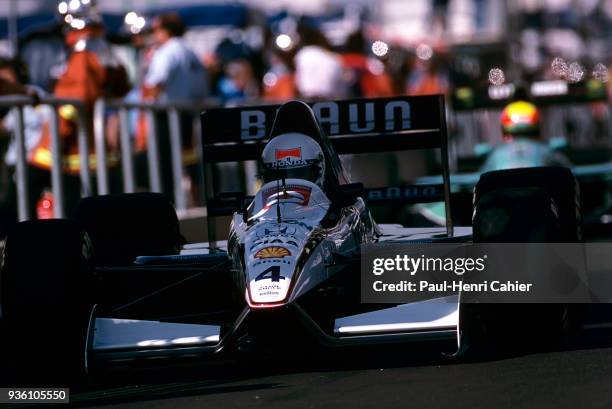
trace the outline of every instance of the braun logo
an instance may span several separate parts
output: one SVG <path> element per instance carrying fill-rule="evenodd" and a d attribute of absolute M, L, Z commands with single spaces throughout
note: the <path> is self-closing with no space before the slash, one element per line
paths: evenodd
<path fill-rule="evenodd" d="M 412 185 L 414 186 L 398 187 L 391 187 L 380 189 L 369 189 L 367 193 L 367 199 L 371 201 L 380 200 L 423 197 L 435 197 L 441 195 L 441 189 L 436 186 L 424 186 Z"/>
<path fill-rule="evenodd" d="M 376 129 L 375 106 L 374 102 L 339 104 L 335 102 L 320 102 L 312 105 L 312 109 L 319 123 L 323 126 L 327 126 L 329 136 L 341 134 L 340 115 L 341 109 L 347 110 L 349 133 L 365 133 L 372 132 Z M 407 101 L 399 100 L 387 101 L 384 106 L 384 131 L 399 131 L 411 129 L 411 110 L 410 105 Z M 241 132 L 241 140 L 248 140 L 262 139 L 266 137 L 266 116 L 264 111 L 258 110 L 245 110 L 240 112 Z"/>

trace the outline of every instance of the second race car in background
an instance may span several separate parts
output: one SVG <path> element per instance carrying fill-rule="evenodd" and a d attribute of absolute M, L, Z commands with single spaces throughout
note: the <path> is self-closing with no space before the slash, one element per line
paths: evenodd
<path fill-rule="evenodd" d="M 456 89 L 451 98 L 455 122 L 467 124 L 472 133 L 464 136 L 473 152 L 460 154 L 455 160 L 455 168 L 451 180 L 454 219 L 459 223 L 465 223 L 472 218 L 472 192 L 483 173 L 492 170 L 542 166 L 552 162 L 570 168 L 578 180 L 581 193 L 581 209 L 583 213 L 584 232 L 587 238 L 606 238 L 612 234 L 611 220 L 612 208 L 612 150 L 609 145 L 612 129 L 609 125 L 600 129 L 592 126 L 580 134 L 589 134 L 588 140 L 577 141 L 559 128 L 576 128 L 570 121 L 583 121 L 583 127 L 596 121 L 589 115 L 592 106 L 608 109 L 605 84 L 595 80 L 590 80 L 586 83 L 570 84 L 564 81 L 537 82 L 523 86 L 508 84 L 475 89 L 467 88 Z M 477 127 L 472 126 L 486 120 L 496 122 L 498 129 L 503 131 L 503 113 L 517 104 L 521 104 L 534 106 L 538 134 L 525 136 L 518 132 L 519 139 L 510 140 L 496 136 L 500 132 L 496 129 L 495 135 L 479 135 Z M 416 206 L 416 211 L 435 224 L 443 224 L 445 219 L 444 206 L 440 203 Z M 427 176 L 418 179 L 417 183 L 440 183 L 441 176 Z M 577 110 L 586 117 L 586 121 L 572 117 L 571 113 Z M 462 150 L 456 146 L 454 151 Z M 458 140 L 455 144 L 463 143 Z"/>

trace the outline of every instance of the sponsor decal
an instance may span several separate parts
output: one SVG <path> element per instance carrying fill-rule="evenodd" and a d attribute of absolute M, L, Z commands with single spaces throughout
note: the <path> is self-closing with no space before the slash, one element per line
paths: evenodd
<path fill-rule="evenodd" d="M 265 166 L 271 169 L 283 169 L 296 167 L 305 166 L 313 162 L 313 160 L 306 160 L 302 158 L 302 154 L 301 147 L 294 147 L 296 148 L 282 149 L 275 149 L 275 162 L 271 163 L 266 163 Z"/>
<path fill-rule="evenodd" d="M 430 198 L 443 195 L 442 185 L 413 185 L 412 186 L 379 188 L 366 189 L 367 197 L 367 201 L 380 201 L 396 199 Z"/>
<path fill-rule="evenodd" d="M 286 298 L 290 284 L 290 275 L 291 269 L 278 264 L 272 264 L 250 269 L 249 274 L 249 286 L 248 288 L 250 299 L 253 303 L 266 303 L 267 307 L 271 303 L 277 303 L 282 301 Z M 288 275 L 283 275 L 283 272 Z"/>
<path fill-rule="evenodd" d="M 258 227 L 255 233 L 259 239 L 277 236 L 282 237 L 288 237 L 293 238 L 297 231 L 297 230 L 294 226 L 289 230 L 289 226 L 285 226 L 279 227 L 278 225 L 272 226 L 266 223 L 263 227 L 259 226 Z"/>
<path fill-rule="evenodd" d="M 317 164 L 317 159 L 305 159 L 290 157 L 286 157 L 281 160 L 277 160 L 271 163 L 265 163 L 264 166 L 268 169 L 278 170 L 289 169 L 308 166 L 310 165 Z"/>
<path fill-rule="evenodd" d="M 302 157 L 301 151 L 301 147 L 295 147 L 297 148 L 283 149 L 276 149 L 275 154 L 276 161 L 281 160 L 288 158 L 296 158 L 301 159 Z"/>
<path fill-rule="evenodd" d="M 278 237 L 273 237 L 275 238 L 269 239 L 257 240 L 253 242 L 249 249 L 249 251 L 253 251 L 256 247 L 263 245 L 270 244 L 282 244 L 290 246 L 297 248 L 299 244 L 295 241 L 290 239 L 282 239 Z"/>
<path fill-rule="evenodd" d="M 254 267 L 265 264 L 284 264 L 288 265 L 292 264 L 292 263 L 291 259 L 286 260 L 280 259 L 261 259 L 261 260 L 253 262 L 250 266 Z"/>
<path fill-rule="evenodd" d="M 328 135 L 351 134 L 374 132 L 392 132 L 412 129 L 412 109 L 409 101 L 399 98 L 381 102 L 369 101 L 356 101 L 347 103 L 327 102 L 318 102 L 311 105 L 316 118 L 323 129 Z M 263 110 L 249 109 L 240 112 L 241 140 L 260 140 L 265 138 L 270 125 L 266 114 Z M 342 122 L 340 118 L 346 118 Z"/>
<path fill-rule="evenodd" d="M 272 284 L 268 285 L 264 285 L 260 287 L 259 286 L 259 291 L 266 291 L 277 290 L 281 290 L 281 286 L 277 284 Z"/>
<path fill-rule="evenodd" d="M 273 296 L 281 294 L 277 291 L 263 291 L 259 293 L 259 296 Z"/>
<path fill-rule="evenodd" d="M 275 246 L 270 246 L 272 247 L 267 247 L 260 250 L 253 256 L 258 259 L 275 258 L 281 258 L 291 256 L 291 254 L 289 250 L 283 247 Z"/>

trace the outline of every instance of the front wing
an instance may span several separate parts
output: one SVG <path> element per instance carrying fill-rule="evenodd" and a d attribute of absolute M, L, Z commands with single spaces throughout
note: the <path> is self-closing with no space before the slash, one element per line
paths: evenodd
<path fill-rule="evenodd" d="M 171 264 L 164 265 L 155 260 L 155 265 L 127 267 L 119 274 L 114 270 L 111 276 L 139 276 L 150 278 L 152 273 L 176 277 L 178 285 L 166 282 L 162 289 L 151 289 L 148 295 L 138 294 L 134 300 L 112 300 L 111 305 L 98 305 L 93 310 L 89 325 L 87 348 L 87 360 L 89 367 L 112 364 L 129 364 L 134 361 L 182 358 L 200 358 L 207 360 L 217 356 L 226 356 L 236 349 L 244 337 L 254 334 L 272 342 L 290 336 L 326 347 L 336 347 L 405 342 L 449 341 L 453 343 L 458 342 L 459 324 L 459 294 L 400 305 L 388 304 L 361 304 L 359 300 L 359 274 L 346 270 L 324 288 L 316 288 L 311 293 L 284 306 L 265 310 L 254 310 L 249 307 L 236 289 L 229 262 L 218 265 L 223 255 L 194 254 L 191 248 L 188 263 L 180 263 L 181 256 L 173 256 Z M 414 231 L 410 234 L 399 231 L 397 226 L 389 226 L 387 239 L 396 242 L 404 237 L 421 237 Z M 183 305 L 183 310 L 170 303 L 186 299 L 194 300 L 191 306 Z M 337 287 L 344 287 L 343 281 L 350 281 L 351 297 Z M 117 288 L 119 284 L 107 284 L 107 291 Z M 187 274 L 189 281 L 184 281 Z"/>

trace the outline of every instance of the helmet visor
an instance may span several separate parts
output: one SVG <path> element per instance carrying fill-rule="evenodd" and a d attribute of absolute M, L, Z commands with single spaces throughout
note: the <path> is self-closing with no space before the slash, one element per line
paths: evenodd
<path fill-rule="evenodd" d="M 315 183 L 320 179 L 321 173 L 321 168 L 317 165 L 313 164 L 313 165 L 295 168 L 279 169 L 265 169 L 263 175 L 264 179 L 264 183 L 285 179 L 297 179 L 306 180 Z"/>

